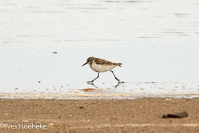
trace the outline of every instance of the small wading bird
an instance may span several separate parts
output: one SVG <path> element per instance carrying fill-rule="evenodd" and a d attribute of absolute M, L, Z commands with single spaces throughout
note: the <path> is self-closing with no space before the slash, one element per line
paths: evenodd
<path fill-rule="evenodd" d="M 121 68 L 122 63 L 113 63 L 104 59 L 101 59 L 93 57 L 90 57 L 88 58 L 86 63 L 81 66 L 83 66 L 87 64 L 89 64 L 91 69 L 95 71 L 96 72 L 98 72 L 98 76 L 94 79 L 92 81 L 88 81 L 88 83 L 92 83 L 99 77 L 99 73 L 102 72 L 111 71 L 113 74 L 115 78 L 118 82 L 119 83 L 120 81 L 115 75 L 113 71 L 111 69 L 115 68 L 116 66 L 120 66 Z"/>

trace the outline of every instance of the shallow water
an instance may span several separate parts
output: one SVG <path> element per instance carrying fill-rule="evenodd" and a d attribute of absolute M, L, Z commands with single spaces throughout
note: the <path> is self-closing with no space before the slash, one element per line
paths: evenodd
<path fill-rule="evenodd" d="M 199 3 L 197 0 L 185 1 L 175 0 L 159 1 L 155 0 L 149 1 L 145 0 L 139 1 L 107 1 L 103 0 L 95 1 L 86 0 L 86 1 L 63 0 L 57 1 L 53 0 L 33 1 L 0 1 L 0 51 L 1 55 L 0 60 L 1 63 L 0 68 L 0 96 L 3 98 L 39 98 L 102 98 L 110 97 L 113 98 L 135 98 L 139 96 L 156 96 L 197 97 L 199 94 L 199 62 Z M 123 63 L 122 67 L 113 69 L 117 77 L 126 83 L 120 85 L 116 88 L 117 83 L 111 72 L 102 73 L 99 78 L 95 82 L 95 86 L 90 85 L 85 82 L 93 79 L 98 75 L 87 66 L 81 67 L 89 56 L 93 56 L 106 59 L 114 62 Z M 94 88 L 97 90 L 90 92 L 86 92 L 81 89 Z"/>

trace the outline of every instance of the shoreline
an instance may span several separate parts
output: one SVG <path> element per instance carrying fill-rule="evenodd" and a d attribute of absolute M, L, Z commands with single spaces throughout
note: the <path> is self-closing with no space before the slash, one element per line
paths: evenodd
<path fill-rule="evenodd" d="M 16 99 L 33 100 L 45 100 L 49 99 L 60 100 L 98 100 L 102 99 L 100 100 L 106 99 L 104 100 L 113 99 L 119 99 L 117 100 L 125 99 L 129 99 L 134 100 L 132 99 L 150 98 L 184 98 L 188 99 L 197 98 L 199 97 L 199 94 L 197 93 L 192 93 L 186 94 L 182 93 L 170 94 L 147 94 L 141 93 L 143 94 L 137 93 L 131 93 L 133 94 L 125 93 L 112 93 L 106 94 L 92 93 L 92 90 L 91 92 L 75 94 L 71 94 L 65 93 L 67 94 L 62 93 L 60 94 L 54 93 L 48 94 L 50 93 L 1 93 L 0 96 L 0 100 L 7 99 L 7 100 L 12 99 Z"/>
<path fill-rule="evenodd" d="M 169 97 L 167 98 L 148 98 L 126 99 L 90 99 L 76 100 L 68 99 L 70 100 L 56 99 L 0 99 L 0 106 L 2 107 L 0 111 L 0 130 L 7 132 L 50 132 L 69 132 L 71 133 L 76 132 L 80 133 L 87 132 L 125 132 L 123 133 L 132 132 L 179 132 L 183 133 L 190 132 L 199 132 L 199 98 L 185 99 L 187 98 L 173 98 Z M 182 112 L 187 110 L 188 114 L 188 118 L 170 118 L 162 119 L 162 114 Z M 24 128 L 28 129 L 21 129 L 17 128 L 19 124 L 28 125 Z M 42 127 L 46 127 L 46 129 L 37 128 L 33 130 L 37 125 L 41 125 Z"/>

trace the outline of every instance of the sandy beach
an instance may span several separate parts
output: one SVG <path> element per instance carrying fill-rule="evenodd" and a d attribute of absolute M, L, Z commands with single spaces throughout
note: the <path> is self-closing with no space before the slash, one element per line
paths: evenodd
<path fill-rule="evenodd" d="M 31 100 L 23 99 L 1 99 L 0 102 L 1 109 L 0 110 L 0 128 L 1 132 L 19 132 L 23 133 L 32 132 L 42 132 L 65 133 L 73 133 L 96 132 L 102 133 L 103 132 L 112 132 L 125 133 L 132 132 L 153 133 L 160 132 L 169 133 L 173 132 L 178 133 L 194 133 L 199 132 L 199 99 L 186 99 L 164 98 L 141 98 L 133 100 L 123 99 L 119 100 L 113 99 L 77 100 L 67 100 L 45 99 L 29 99 Z M 162 116 L 164 114 L 182 112 L 187 111 L 189 117 L 183 118 L 169 118 L 163 119 Z"/>

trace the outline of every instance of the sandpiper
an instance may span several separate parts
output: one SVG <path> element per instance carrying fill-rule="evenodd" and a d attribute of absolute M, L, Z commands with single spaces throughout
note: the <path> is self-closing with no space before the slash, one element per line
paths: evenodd
<path fill-rule="evenodd" d="M 88 58 L 86 63 L 81 66 L 83 66 L 87 64 L 89 64 L 91 69 L 95 71 L 96 72 L 98 72 L 98 76 L 94 79 L 92 81 L 88 81 L 88 83 L 93 83 L 95 79 L 96 80 L 99 76 L 99 73 L 102 72 L 111 71 L 113 74 L 115 78 L 119 83 L 121 81 L 116 77 L 114 73 L 111 69 L 115 68 L 116 66 L 120 66 L 121 68 L 122 63 L 113 63 L 104 59 L 101 59 L 93 57 L 90 57 Z"/>

